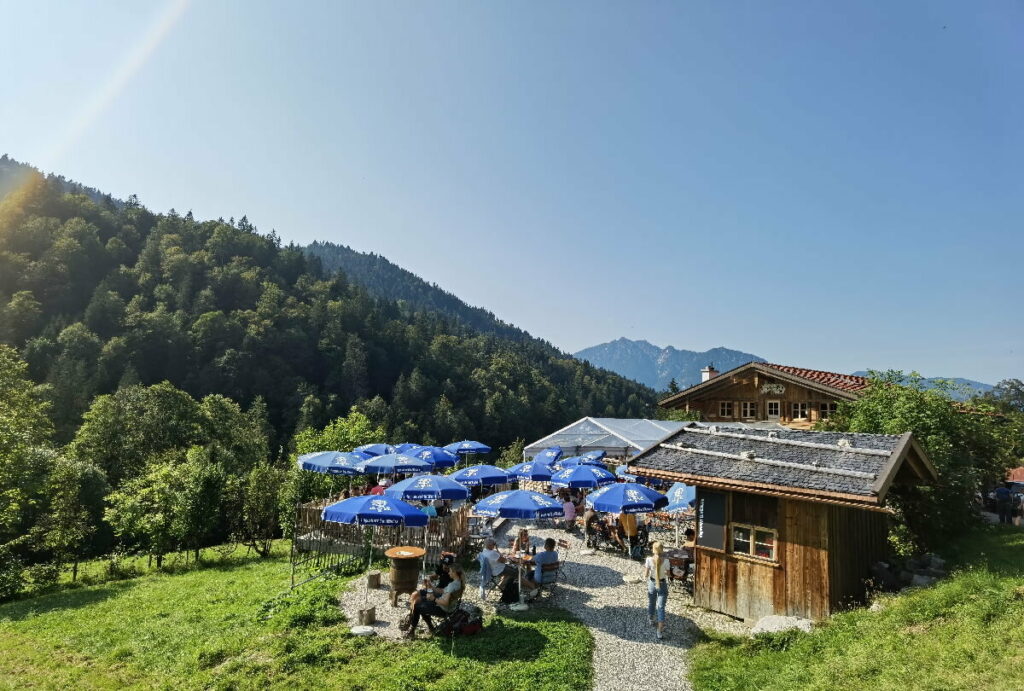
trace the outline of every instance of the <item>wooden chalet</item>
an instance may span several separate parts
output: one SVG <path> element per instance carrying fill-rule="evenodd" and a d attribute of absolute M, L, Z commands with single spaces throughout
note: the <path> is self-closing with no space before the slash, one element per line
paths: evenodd
<path fill-rule="evenodd" d="M 819 620 L 850 603 L 862 601 L 872 565 L 886 556 L 888 523 L 885 497 L 895 483 L 935 482 L 937 472 L 911 434 L 895 435 L 706 427 L 692 423 L 629 461 L 634 473 L 697 486 L 697 534 L 695 552 L 694 598 L 696 605 L 751 621 L 773 613 Z"/>
<path fill-rule="evenodd" d="M 702 420 L 712 422 L 773 422 L 797 429 L 805 429 L 834 413 L 840 401 L 855 400 L 868 385 L 870 380 L 864 377 L 767 363 L 751 362 L 720 374 L 711 365 L 702 369 L 702 382 L 660 401 L 661 407 L 700 412 Z"/>

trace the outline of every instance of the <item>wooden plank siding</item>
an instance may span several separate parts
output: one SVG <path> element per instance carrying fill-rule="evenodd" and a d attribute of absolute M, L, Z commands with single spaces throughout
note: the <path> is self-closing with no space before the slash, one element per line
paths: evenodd
<path fill-rule="evenodd" d="M 833 610 L 832 600 L 829 526 L 832 518 L 830 506 L 811 502 L 731 492 L 729 522 L 738 522 L 777 530 L 776 561 L 772 562 L 698 547 L 696 553 L 694 601 L 699 606 L 751 621 L 773 613 L 821 620 Z M 834 507 L 857 514 L 867 514 L 871 512 Z M 844 558 L 860 561 L 853 553 Z"/>
<path fill-rule="evenodd" d="M 705 393 L 698 394 L 678 406 L 687 410 L 700 412 L 703 420 L 711 422 L 758 421 L 767 420 L 767 401 L 780 401 L 780 423 L 796 428 L 809 427 L 820 419 L 820 403 L 838 403 L 837 397 L 790 382 L 785 382 L 760 373 L 750 372 L 739 375 L 729 375 L 729 385 L 717 387 Z M 794 420 L 791 416 L 791 404 L 795 403 L 808 403 L 808 419 Z M 782 384 L 786 390 L 781 394 L 762 393 L 760 387 L 767 383 Z M 756 402 L 757 414 L 753 417 L 743 417 L 742 412 L 742 402 Z M 732 401 L 732 416 L 720 416 L 719 402 Z"/>
<path fill-rule="evenodd" d="M 870 574 L 870 565 L 885 558 L 888 551 L 887 541 L 888 519 L 885 514 L 834 505 L 828 506 L 829 520 L 829 545 L 830 611 L 835 611 L 863 602 L 866 594 L 864 581 Z"/>

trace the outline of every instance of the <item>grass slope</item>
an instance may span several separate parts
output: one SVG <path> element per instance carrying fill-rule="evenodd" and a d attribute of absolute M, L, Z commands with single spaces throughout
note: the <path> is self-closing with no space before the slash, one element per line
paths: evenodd
<path fill-rule="evenodd" d="M 882 611 L 861 609 L 837 615 L 810 634 L 795 632 L 742 639 L 717 635 L 696 647 L 690 655 L 690 678 L 697 689 L 1024 689 L 1024 532 L 992 526 L 950 546 L 949 555 L 964 567 L 935 586 L 881 599 Z"/>
<path fill-rule="evenodd" d="M 235 559 L 223 566 L 160 574 L 66 590 L 0 605 L 0 688 L 262 688 L 266 687 L 372 689 L 575 689 L 590 686 L 592 639 L 585 626 L 559 611 L 531 612 L 521 617 L 492 619 L 480 635 L 453 640 L 420 640 L 406 645 L 351 636 L 334 600 L 344 581 L 313 582 L 279 599 L 288 584 L 287 559 L 277 557 L 266 560 Z"/>

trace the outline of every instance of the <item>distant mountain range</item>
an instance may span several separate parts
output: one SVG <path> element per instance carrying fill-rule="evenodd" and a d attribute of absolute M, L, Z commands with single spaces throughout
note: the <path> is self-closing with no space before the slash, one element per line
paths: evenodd
<path fill-rule="evenodd" d="M 764 358 L 756 355 L 723 347 L 718 347 L 702 352 L 677 349 L 671 346 L 660 348 L 644 340 L 619 339 L 584 349 L 573 355 L 579 359 L 587 360 L 592 364 L 638 381 L 659 391 L 665 391 L 673 378 L 682 390 L 701 381 L 700 370 L 711 363 L 721 373 L 752 361 L 765 362 Z"/>
<path fill-rule="evenodd" d="M 718 371 L 724 372 L 752 361 L 766 362 L 761 356 L 723 347 L 714 348 L 703 352 L 678 349 L 671 346 L 661 348 L 644 340 L 618 339 L 578 351 L 573 356 L 637 381 L 662 392 L 667 390 L 670 381 L 674 378 L 681 390 L 701 382 L 700 369 L 712 363 Z M 925 386 L 934 387 L 940 379 L 952 381 L 957 389 L 951 393 L 955 399 L 964 400 L 975 394 L 981 394 L 993 389 L 992 385 L 963 378 L 925 378 Z M 851 373 L 858 376 L 867 376 L 867 370 Z M 788 362 L 783 364 L 800 365 Z"/>

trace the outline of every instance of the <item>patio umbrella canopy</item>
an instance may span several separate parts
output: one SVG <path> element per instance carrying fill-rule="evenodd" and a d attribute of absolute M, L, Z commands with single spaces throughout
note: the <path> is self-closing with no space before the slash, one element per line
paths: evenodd
<path fill-rule="evenodd" d="M 352 451 L 365 453 L 371 456 L 380 456 L 395 453 L 395 449 L 391 445 L 380 443 L 375 443 L 373 444 L 368 444 L 357 447 Z"/>
<path fill-rule="evenodd" d="M 556 464 L 557 468 L 562 469 L 582 465 L 587 465 L 604 468 L 605 466 L 602 461 L 589 457 L 583 456 L 576 456 L 560 460 Z"/>
<path fill-rule="evenodd" d="M 616 476 L 625 480 L 632 482 L 636 481 L 639 477 L 630 473 L 628 465 L 623 464 L 618 466 L 615 471 Z"/>
<path fill-rule="evenodd" d="M 537 454 L 531 460 L 536 463 L 543 463 L 547 465 L 550 465 L 556 462 L 564 454 L 560 447 L 556 446 L 545 449 Z"/>
<path fill-rule="evenodd" d="M 542 482 L 549 481 L 555 471 L 544 464 L 530 461 L 518 464 L 507 469 L 509 476 L 522 480 L 538 481 Z"/>
<path fill-rule="evenodd" d="M 408 452 L 412 450 L 423 448 L 421 444 L 408 443 L 404 443 L 398 445 L 394 447 L 394 453 L 409 455 L 414 455 Z"/>
<path fill-rule="evenodd" d="M 429 472 L 433 469 L 433 465 L 425 461 L 405 455 L 391 453 L 371 459 L 360 464 L 360 469 L 366 474 L 383 474 Z"/>
<path fill-rule="evenodd" d="M 347 499 L 327 506 L 322 510 L 322 519 L 325 521 L 366 526 L 389 526 L 404 525 L 412 527 L 425 527 L 428 523 L 428 517 L 417 508 L 401 500 L 385 495 L 367 495 Z"/>
<path fill-rule="evenodd" d="M 478 486 L 504 484 L 510 481 L 509 474 L 504 470 L 495 466 L 482 464 L 472 466 L 452 472 L 448 477 L 465 486 Z"/>
<path fill-rule="evenodd" d="M 633 514 L 640 513 L 649 513 L 668 503 L 667 497 L 645 486 L 633 483 L 615 483 L 599 489 L 589 494 L 586 499 L 586 505 L 600 512 Z"/>
<path fill-rule="evenodd" d="M 345 475 L 352 476 L 361 474 L 360 470 L 356 467 L 362 460 L 359 456 L 348 453 L 333 451 L 307 453 L 298 457 L 297 462 L 300 468 L 304 470 L 335 475 Z"/>
<path fill-rule="evenodd" d="M 446 476 L 432 475 L 425 475 L 405 479 L 386 489 L 385 495 L 406 501 L 417 500 L 421 501 L 441 499 L 454 500 L 464 500 L 469 496 L 469 491 L 465 486 Z"/>
<path fill-rule="evenodd" d="M 491 452 L 491 447 L 476 441 L 469 440 L 465 440 L 460 442 L 456 442 L 445 446 L 444 449 L 452 453 L 459 454 L 485 454 Z"/>
<path fill-rule="evenodd" d="M 615 476 L 605 469 L 586 465 L 579 465 L 567 468 L 557 472 L 550 478 L 552 486 L 575 488 L 593 488 L 615 483 Z"/>
<path fill-rule="evenodd" d="M 529 490 L 508 490 L 490 496 L 477 503 L 473 510 L 475 514 L 491 517 L 498 517 L 514 519 L 542 519 L 559 517 L 563 515 L 562 505 L 547 495 Z"/>
<path fill-rule="evenodd" d="M 433 446 L 420 446 L 413 450 L 407 454 L 426 462 L 431 463 L 435 469 L 453 467 L 458 463 L 458 456 L 444 448 Z"/>
<path fill-rule="evenodd" d="M 669 490 L 666 495 L 669 503 L 665 510 L 668 512 L 676 512 L 689 510 L 696 498 L 696 487 L 677 482 Z"/>
<path fill-rule="evenodd" d="M 607 454 L 607 452 L 603 450 L 594 450 L 581 454 L 581 457 L 590 458 L 597 460 L 601 460 L 605 458 Z"/>

